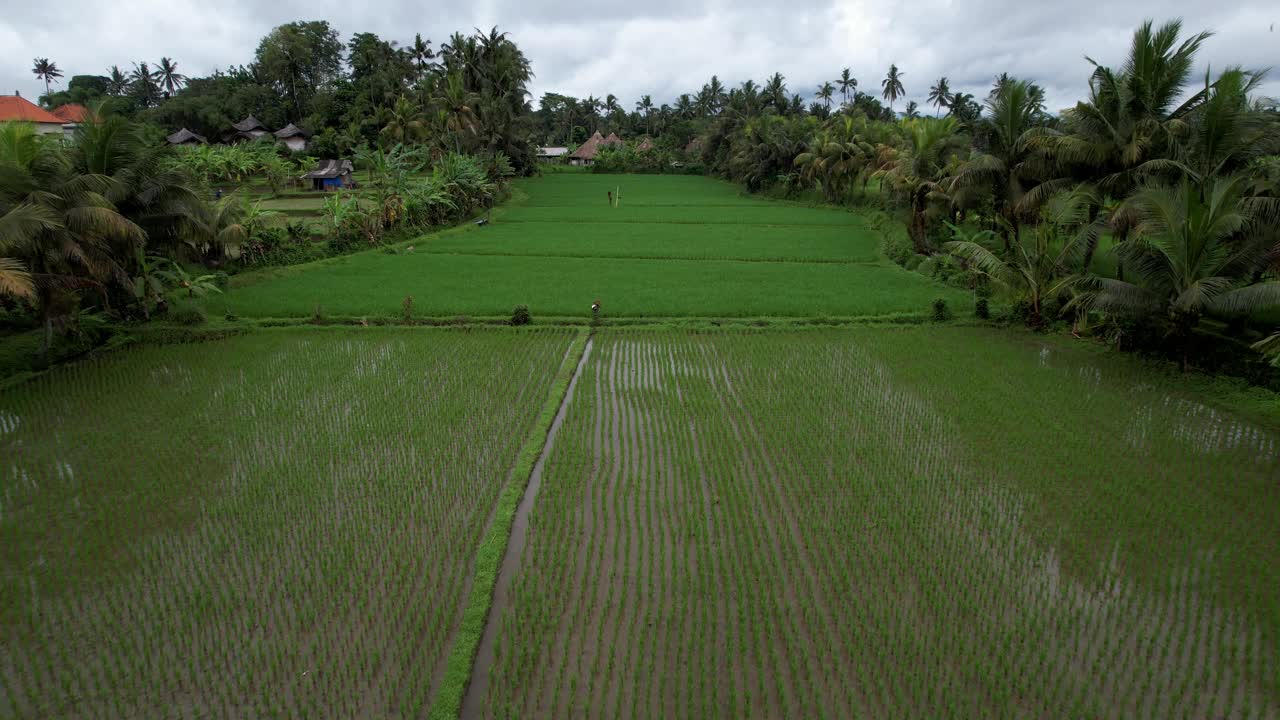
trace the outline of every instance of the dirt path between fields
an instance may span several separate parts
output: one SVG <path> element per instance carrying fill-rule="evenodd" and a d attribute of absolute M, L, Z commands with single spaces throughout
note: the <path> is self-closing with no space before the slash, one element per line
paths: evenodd
<path fill-rule="evenodd" d="M 544 467 L 575 391 L 576 385 L 592 351 L 593 340 L 589 338 L 548 432 L 542 451 L 532 470 L 524 493 L 517 508 L 506 548 L 495 583 L 493 596 L 460 712 L 461 720 L 471 720 L 482 717 L 483 704 L 488 692 L 490 670 L 494 661 L 497 635 L 515 575 L 519 569 L 521 556 L 526 542 L 530 514 L 540 487 Z"/>

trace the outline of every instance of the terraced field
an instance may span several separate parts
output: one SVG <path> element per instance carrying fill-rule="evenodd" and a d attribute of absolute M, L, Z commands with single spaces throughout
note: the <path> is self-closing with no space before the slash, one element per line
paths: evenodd
<path fill-rule="evenodd" d="M 532 516 L 528 544 L 503 616 L 483 717 L 1272 717 L 1279 711 L 1278 665 L 1280 509 L 1273 485 L 1280 471 L 1280 437 L 1126 369 L 1054 341 L 1022 348 L 995 331 L 959 328 L 703 334 L 600 332 L 552 454 Z"/>
<path fill-rule="evenodd" d="M 517 200 L 495 212 L 487 227 L 468 226 L 425 237 L 396 254 L 375 251 L 236 278 L 236 289 L 213 305 L 246 317 L 308 317 L 318 310 L 336 316 L 396 315 L 406 295 L 414 298 L 414 307 L 424 315 L 504 316 L 517 304 L 527 304 L 536 316 L 586 316 L 593 300 L 600 299 L 608 316 L 643 317 L 877 316 L 896 314 L 924 315 L 935 297 L 949 298 L 958 308 L 970 301 L 965 293 L 939 286 L 881 259 L 878 239 L 855 214 L 836 210 L 801 207 L 744 196 L 734 186 L 707 178 L 557 174 L 519 182 Z M 606 192 L 621 189 L 621 206 L 609 206 Z"/>

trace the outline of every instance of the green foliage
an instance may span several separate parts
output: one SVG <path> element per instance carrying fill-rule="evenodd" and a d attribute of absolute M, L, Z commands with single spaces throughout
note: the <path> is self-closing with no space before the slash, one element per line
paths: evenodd
<path fill-rule="evenodd" d="M 945 322 L 951 320 L 953 316 L 946 299 L 942 298 L 938 298 L 933 301 L 931 307 L 931 319 L 935 322 Z"/>
<path fill-rule="evenodd" d="M 203 306 L 189 300 L 176 300 L 170 304 L 167 315 L 170 319 L 180 324 L 189 326 L 202 324 L 207 321 L 207 313 Z"/>
<path fill-rule="evenodd" d="M 517 305 L 514 309 L 511 316 L 510 325 L 517 326 L 526 325 L 530 323 L 532 319 L 527 305 Z"/>

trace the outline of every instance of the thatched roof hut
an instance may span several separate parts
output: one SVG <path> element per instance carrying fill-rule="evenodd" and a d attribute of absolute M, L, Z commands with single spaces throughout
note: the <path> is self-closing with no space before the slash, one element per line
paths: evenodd
<path fill-rule="evenodd" d="M 653 150 L 655 146 L 650 138 L 646 136 L 641 141 L 636 147 L 636 151 L 641 153 Z"/>
<path fill-rule="evenodd" d="M 599 150 L 600 145 L 605 141 L 604 137 L 597 131 L 584 143 L 575 151 L 569 155 L 571 165 L 589 165 L 594 159 Z"/>
<path fill-rule="evenodd" d="M 290 150 L 295 151 L 305 150 L 307 143 L 307 134 L 295 125 L 291 123 L 283 128 L 274 132 L 274 136 L 286 145 Z"/>
<path fill-rule="evenodd" d="M 182 129 L 166 137 L 168 144 L 177 145 L 190 145 L 207 144 L 207 139 L 183 127 Z"/>
<path fill-rule="evenodd" d="M 239 132 L 249 133 L 258 130 L 266 132 L 266 128 L 256 117 L 249 115 L 243 120 L 236 123 L 232 123 L 232 127 Z"/>

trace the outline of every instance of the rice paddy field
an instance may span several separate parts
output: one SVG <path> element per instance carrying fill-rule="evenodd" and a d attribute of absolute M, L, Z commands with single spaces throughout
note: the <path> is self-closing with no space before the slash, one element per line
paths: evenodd
<path fill-rule="evenodd" d="M 543 478 L 512 599 L 505 607 L 483 717 L 1277 717 L 1280 509 L 1275 492 L 1280 463 L 1280 436 L 1140 377 L 1129 368 L 1054 344 L 1017 346 L 990 329 L 878 329 L 753 333 L 598 333 Z"/>
<path fill-rule="evenodd" d="M 934 297 L 966 316 L 969 297 L 881 260 L 876 237 L 856 214 L 761 201 L 708 178 L 561 174 L 522 182 L 514 203 L 494 211 L 492 224 L 429 235 L 403 247 L 244 276 L 210 305 L 249 318 L 293 318 L 290 328 L 227 320 L 186 344 L 144 344 L 97 355 L 0 390 L 0 718 L 1180 718 L 1280 719 L 1280 410 L 1272 392 L 1160 369 L 1086 341 L 962 322 L 919 324 Z M 504 316 L 528 303 L 536 321 L 527 328 L 306 326 L 312 314 L 395 316 L 408 294 L 418 315 Z M 541 319 L 585 317 L 599 297 L 605 321 L 591 329 Z M 704 322 L 719 317 L 801 319 L 763 327 Z M 828 327 L 800 327 L 817 318 L 879 318 Z M 604 193 L 622 188 L 622 206 L 609 207 Z"/>
<path fill-rule="evenodd" d="M 148 347 L 59 371 L 0 396 L 0 717 L 421 717 L 439 685 L 480 539 L 574 334 L 568 331 L 478 332 L 433 330 L 345 332 L 312 329 L 265 332 L 198 345 Z"/>
<path fill-rule="evenodd" d="M 374 251 L 238 277 L 233 291 L 212 300 L 212 308 L 245 317 L 309 317 L 317 311 L 334 316 L 396 316 L 406 295 L 414 298 L 414 308 L 424 315 L 504 316 L 517 304 L 527 304 L 534 316 L 587 316 L 592 302 L 599 299 L 608 315 L 618 317 L 777 317 L 924 315 L 935 297 L 948 298 L 957 308 L 970 301 L 966 293 L 939 286 L 880 257 L 878 238 L 855 213 L 791 205 L 745 196 L 731 184 L 700 177 L 624 176 L 564 173 L 519 182 L 516 200 L 493 213 L 491 223 L 483 227 L 471 225 L 425 237 L 401 247 L 398 254 Z M 619 207 L 609 206 L 607 192 L 622 190 Z"/>

